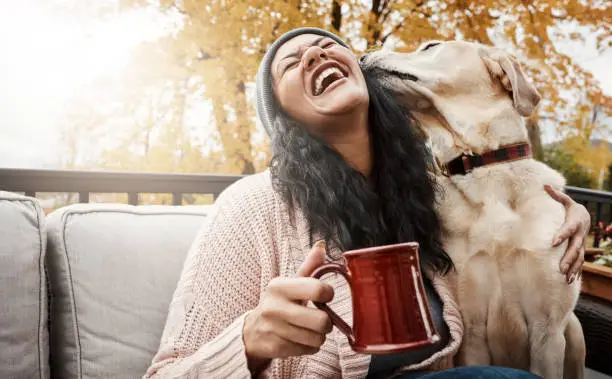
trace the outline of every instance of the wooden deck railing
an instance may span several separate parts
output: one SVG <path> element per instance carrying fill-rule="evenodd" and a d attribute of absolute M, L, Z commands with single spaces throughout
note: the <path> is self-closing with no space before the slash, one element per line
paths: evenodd
<path fill-rule="evenodd" d="M 82 203 L 88 203 L 90 193 L 128 193 L 128 204 L 138 205 L 138 195 L 144 193 L 167 193 L 172 194 L 172 205 L 181 205 L 183 194 L 211 194 L 215 197 L 227 187 L 242 176 L 237 175 L 144 173 L 128 172 L 57 170 L 12 169 L 0 168 L 0 190 L 15 192 L 21 192 L 33 197 L 40 192 L 59 192 L 78 193 L 78 201 Z M 591 210 L 595 224 L 601 221 L 608 222 L 612 221 L 612 192 L 600 191 L 569 186 L 565 189 L 573 199 L 585 205 Z"/>
<path fill-rule="evenodd" d="M 0 190 L 15 192 L 21 192 L 28 196 L 35 197 L 38 192 L 55 192 L 78 193 L 78 202 L 83 203 L 88 203 L 90 193 L 128 193 L 128 204 L 138 205 L 138 195 L 144 193 L 167 193 L 172 194 L 172 205 L 181 205 L 183 194 L 211 194 L 215 197 L 227 187 L 242 176 L 233 175 L 145 173 L 127 172 L 56 170 L 11 169 L 0 168 Z"/>
<path fill-rule="evenodd" d="M 612 221 L 612 192 L 588 189 L 568 186 L 565 191 L 576 201 L 581 203 L 590 208 L 592 207 L 594 211 L 594 219 L 595 223 L 603 221 L 608 223 Z"/>

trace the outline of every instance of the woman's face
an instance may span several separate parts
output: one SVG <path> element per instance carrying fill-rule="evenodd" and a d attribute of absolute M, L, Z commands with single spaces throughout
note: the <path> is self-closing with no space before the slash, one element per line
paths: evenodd
<path fill-rule="evenodd" d="M 369 100 L 366 84 L 355 55 L 348 49 L 340 45 L 330 38 L 312 34 L 304 34 L 297 36 L 283 44 L 278 50 L 272 62 L 271 69 L 275 94 L 283 110 L 295 120 L 318 132 L 325 132 L 327 128 L 333 127 L 335 121 L 339 120 L 336 116 L 343 116 L 358 110 L 367 111 Z"/>

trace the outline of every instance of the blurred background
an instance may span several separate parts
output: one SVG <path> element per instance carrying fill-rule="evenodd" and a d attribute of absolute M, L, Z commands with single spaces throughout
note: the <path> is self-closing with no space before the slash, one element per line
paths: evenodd
<path fill-rule="evenodd" d="M 286 31 L 299 26 L 316 26 L 331 30 L 346 39 L 357 53 L 379 48 L 409 51 L 428 39 L 462 39 L 495 45 L 514 53 L 521 61 L 544 98 L 536 114 L 528 120 L 531 141 L 537 157 L 565 174 L 570 185 L 595 189 L 612 189 L 612 10 L 609 0 L 518 1 L 296 0 L 190 0 L 176 1 L 106 0 L 88 1 L 66 0 L 0 0 L 0 167 L 24 168 L 118 170 L 156 172 L 251 174 L 265 169 L 270 157 L 267 138 L 256 120 L 254 106 L 254 77 L 260 60 L 270 43 Z"/>

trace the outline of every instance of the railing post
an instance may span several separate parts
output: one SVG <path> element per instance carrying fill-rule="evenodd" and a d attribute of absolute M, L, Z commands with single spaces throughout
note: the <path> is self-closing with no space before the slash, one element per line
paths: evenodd
<path fill-rule="evenodd" d="M 173 194 L 172 192 L 172 205 L 177 206 L 183 205 L 182 204 L 182 193 L 178 192 L 174 192 Z"/>
<path fill-rule="evenodd" d="M 128 195 L 128 204 L 133 205 L 138 205 L 138 193 L 134 192 L 129 192 Z"/>
<path fill-rule="evenodd" d="M 87 192 L 79 192 L 79 197 L 78 199 L 79 203 L 89 203 L 89 193 Z"/>

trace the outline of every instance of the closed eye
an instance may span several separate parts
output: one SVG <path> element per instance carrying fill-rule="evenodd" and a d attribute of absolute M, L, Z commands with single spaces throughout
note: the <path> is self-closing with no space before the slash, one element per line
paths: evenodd
<path fill-rule="evenodd" d="M 328 48 L 332 47 L 337 44 L 336 43 L 332 41 L 327 41 L 329 42 L 324 43 L 321 47 L 325 49 Z"/>
<path fill-rule="evenodd" d="M 284 67 L 281 73 L 281 78 L 285 73 L 285 72 L 293 68 L 299 64 L 300 60 L 295 60 L 288 64 L 284 66 Z M 335 42 L 330 40 L 326 40 L 320 47 L 326 49 L 336 46 L 338 44 Z M 296 55 L 298 54 L 293 54 Z"/>
<path fill-rule="evenodd" d="M 299 60 L 295 60 L 290 63 L 285 65 L 281 73 L 281 78 L 285 73 L 285 72 L 297 66 L 300 61 Z"/>
<path fill-rule="evenodd" d="M 436 46 L 441 44 L 441 42 L 430 42 L 420 48 L 419 51 L 425 51 Z"/>

